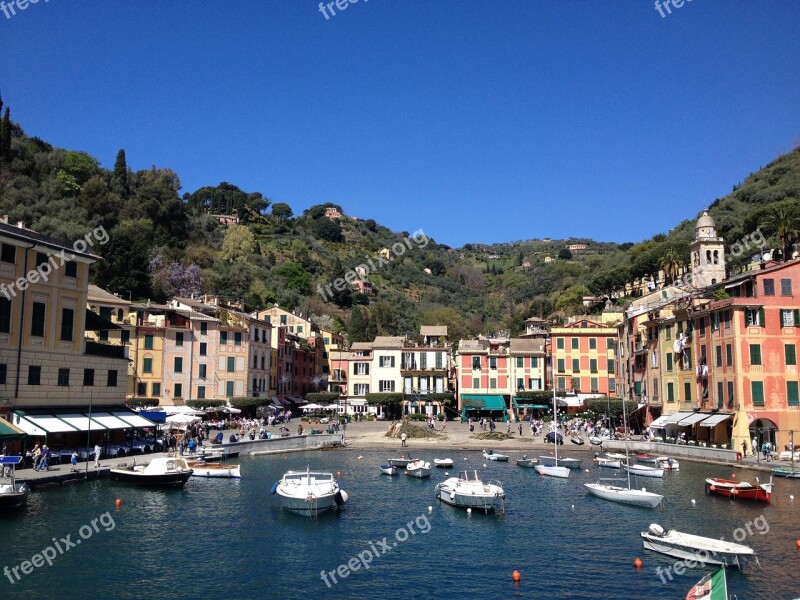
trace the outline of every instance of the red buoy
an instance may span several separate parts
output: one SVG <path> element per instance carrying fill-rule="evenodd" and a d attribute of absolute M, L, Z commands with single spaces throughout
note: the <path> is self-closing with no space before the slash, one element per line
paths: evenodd
<path fill-rule="evenodd" d="M 634 560 L 634 564 L 635 568 L 640 569 L 641 569 L 643 565 L 643 561 L 639 558 L 638 557 Z"/>
<path fill-rule="evenodd" d="M 512 573 L 512 580 L 515 582 L 519 582 L 521 579 L 521 575 L 519 571 L 515 569 Z"/>
<path fill-rule="evenodd" d="M 115 500 L 115 504 L 118 508 L 119 507 L 122 505 L 122 499 L 118 498 Z"/>
<path fill-rule="evenodd" d="M 716 489 L 714 485 L 711 485 L 709 488 L 710 491 L 715 491 L 715 489 Z"/>
<path fill-rule="evenodd" d="M 796 544 L 796 546 L 799 550 L 800 548 L 800 539 L 799 539 L 795 542 Z"/>

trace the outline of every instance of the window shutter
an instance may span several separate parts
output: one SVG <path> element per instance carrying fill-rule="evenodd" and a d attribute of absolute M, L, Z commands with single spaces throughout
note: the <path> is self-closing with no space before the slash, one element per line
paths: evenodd
<path fill-rule="evenodd" d="M 794 309 L 793 312 L 793 322 L 794 326 L 800 326 L 800 309 Z"/>
<path fill-rule="evenodd" d="M 369 367 L 370 367 L 369 363 L 365 363 L 366 370 L 365 371 L 365 375 L 369 375 Z"/>
<path fill-rule="evenodd" d="M 763 308 L 759 309 L 759 324 L 762 328 L 766 326 L 765 317 L 765 311 Z"/>

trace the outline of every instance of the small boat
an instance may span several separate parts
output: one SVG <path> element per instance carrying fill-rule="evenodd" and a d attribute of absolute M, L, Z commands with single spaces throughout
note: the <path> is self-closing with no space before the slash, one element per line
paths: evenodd
<path fill-rule="evenodd" d="M 402 454 L 400 458 L 395 458 L 389 459 L 389 465 L 400 468 L 404 468 L 415 459 L 410 458 L 410 454 L 406 459 L 406 456 Z"/>
<path fill-rule="evenodd" d="M 800 478 L 800 469 L 796 468 L 790 468 L 780 467 L 772 470 L 772 474 L 776 476 L 787 478 Z"/>
<path fill-rule="evenodd" d="M 490 449 L 483 451 L 483 455 L 484 459 L 491 461 L 506 462 L 509 460 L 509 456 L 503 454 L 497 453 Z"/>
<path fill-rule="evenodd" d="M 625 454 L 617 453 L 606 453 L 605 455 L 607 458 L 623 460 L 627 460 L 627 458 Z"/>
<path fill-rule="evenodd" d="M 666 531 L 658 524 L 651 524 L 647 532 L 641 532 L 644 548 L 665 555 L 680 559 L 687 559 L 687 567 L 690 560 L 695 565 L 707 564 L 725 566 L 735 566 L 741 568 L 746 557 L 755 557 L 755 551 L 748 546 L 720 539 L 679 532 L 675 530 Z"/>
<path fill-rule="evenodd" d="M 575 435 L 577 436 L 572 436 L 570 439 L 571 443 L 578 445 L 583 445 L 586 443 L 585 442 L 581 436 Z"/>
<path fill-rule="evenodd" d="M 760 484 L 755 486 L 747 482 L 717 478 L 708 478 L 705 482 L 706 493 L 713 493 L 735 499 L 746 499 L 767 502 L 771 502 L 772 486 L 772 480 L 768 483 Z"/>
<path fill-rule="evenodd" d="M 188 466 L 192 469 L 192 476 L 212 478 L 241 478 L 240 465 L 232 465 L 213 463 L 208 463 L 201 461 L 187 461 Z"/>
<path fill-rule="evenodd" d="M 516 465 L 524 467 L 531 468 L 540 463 L 539 462 L 538 459 L 532 458 L 527 458 L 527 455 L 523 455 L 522 458 L 516 460 Z"/>
<path fill-rule="evenodd" d="M 399 470 L 398 468 L 391 465 L 381 465 L 380 470 L 381 468 L 381 473 L 386 475 L 393 476 L 397 475 Z"/>
<path fill-rule="evenodd" d="M 628 487 L 615 486 L 597 482 L 599 483 L 588 483 L 584 484 L 588 491 L 595 496 L 610 501 L 642 507 L 653 508 L 657 507 L 663 499 L 663 496 L 655 493 Z"/>
<path fill-rule="evenodd" d="M 671 457 L 666 457 L 662 456 L 657 458 L 656 466 L 665 470 L 666 471 L 678 471 L 680 466 L 679 461 Z"/>
<path fill-rule="evenodd" d="M 725 568 L 721 567 L 714 572 L 705 576 L 696 584 L 690 589 L 685 600 L 709 600 L 719 598 L 726 600 L 728 599 L 727 581 Z"/>
<path fill-rule="evenodd" d="M 569 458 L 556 458 L 552 456 L 540 456 L 539 459 L 541 464 L 550 465 L 557 465 L 572 469 L 580 469 L 582 461 L 581 459 Z"/>
<path fill-rule="evenodd" d="M 615 468 L 621 468 L 621 460 L 606 457 L 602 457 L 598 456 L 594 460 L 600 467 Z"/>
<path fill-rule="evenodd" d="M 21 508 L 26 505 L 29 493 L 29 488 L 26 482 L 16 483 L 16 467 L 22 460 L 22 456 L 2 456 L 0 459 L 0 467 L 4 476 L 3 479 L 8 479 L 8 483 L 0 483 L 0 511 Z"/>
<path fill-rule="evenodd" d="M 174 458 L 166 457 L 155 457 L 147 465 L 138 465 L 134 464 L 127 466 L 120 465 L 116 468 L 109 469 L 109 477 L 113 481 L 152 487 L 183 487 L 193 472 L 185 459 L 178 457 Z"/>
<path fill-rule="evenodd" d="M 411 477 L 422 478 L 430 477 L 431 467 L 430 463 L 419 459 L 417 459 L 409 463 L 406 467 L 406 475 Z"/>
<path fill-rule="evenodd" d="M 453 459 L 446 458 L 444 459 L 434 459 L 434 463 L 435 467 L 440 468 L 448 468 L 453 467 L 454 463 Z"/>
<path fill-rule="evenodd" d="M 541 475 L 546 476 L 550 476 L 560 478 L 569 478 L 570 469 L 566 467 L 552 464 L 548 465 L 544 464 L 538 464 L 534 466 L 535 471 Z"/>
<path fill-rule="evenodd" d="M 559 463 L 558 456 L 558 445 L 559 433 L 552 431 L 545 436 L 545 442 L 548 436 L 552 435 L 554 447 L 554 457 L 540 457 L 540 464 L 534 466 L 535 471 L 542 476 L 549 476 L 559 478 L 569 478 L 570 471 L 568 467 Z M 555 378 L 553 375 L 553 414 L 557 415 Z"/>
<path fill-rule="evenodd" d="M 591 436 L 587 439 L 589 439 L 589 443 L 592 445 L 596 445 L 601 446 L 605 441 L 609 441 L 611 438 L 608 436 Z"/>
<path fill-rule="evenodd" d="M 331 472 L 312 472 L 308 467 L 306 471 L 289 471 L 284 474 L 281 480 L 275 482 L 272 487 L 271 493 L 276 494 L 281 498 L 282 506 L 287 511 L 306 517 L 315 518 L 328 511 L 344 506 L 348 499 L 346 492 L 342 490 Z"/>
<path fill-rule="evenodd" d="M 480 509 L 487 513 L 491 511 L 503 510 L 505 494 L 501 483 L 496 481 L 482 482 L 478 471 L 464 471 L 457 477 L 452 477 L 436 485 L 434 489 L 436 498 L 450 505 L 459 507 Z"/>
<path fill-rule="evenodd" d="M 656 464 L 658 459 L 658 458 L 653 456 L 646 453 L 636 453 L 634 456 L 639 462 L 649 464 Z"/>
<path fill-rule="evenodd" d="M 633 475 L 655 478 L 663 478 L 664 473 L 664 469 L 661 468 L 635 464 L 634 465 L 624 464 L 623 466 L 626 471 Z"/>

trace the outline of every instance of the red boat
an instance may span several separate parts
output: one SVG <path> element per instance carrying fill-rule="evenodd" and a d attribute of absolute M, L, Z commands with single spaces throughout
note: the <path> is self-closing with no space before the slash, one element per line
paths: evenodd
<path fill-rule="evenodd" d="M 639 462 L 646 463 L 650 463 L 655 464 L 657 461 L 658 458 L 646 453 L 635 453 L 635 457 Z"/>
<path fill-rule="evenodd" d="M 761 484 L 755 486 L 747 482 L 715 478 L 708 478 L 705 483 L 706 493 L 714 493 L 734 499 L 744 499 L 760 501 L 770 503 L 772 491 L 772 480 L 770 477 L 770 482 Z"/>

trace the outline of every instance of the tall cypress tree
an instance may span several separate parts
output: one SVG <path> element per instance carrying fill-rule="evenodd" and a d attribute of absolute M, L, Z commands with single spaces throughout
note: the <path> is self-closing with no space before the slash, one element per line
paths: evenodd
<path fill-rule="evenodd" d="M 128 179 L 128 170 L 126 161 L 126 157 L 124 149 L 120 149 L 117 155 L 114 167 L 112 180 L 116 185 L 117 190 L 123 197 L 127 197 L 129 192 Z"/>
<path fill-rule="evenodd" d="M 6 107 L 2 123 L 0 123 L 0 157 L 5 161 L 9 161 L 11 157 L 11 135 L 10 112 L 9 108 Z"/>
<path fill-rule="evenodd" d="M 367 324 L 361 311 L 358 306 L 353 306 L 350 317 L 350 321 L 348 329 L 348 335 L 350 343 L 368 341 L 367 336 Z"/>

